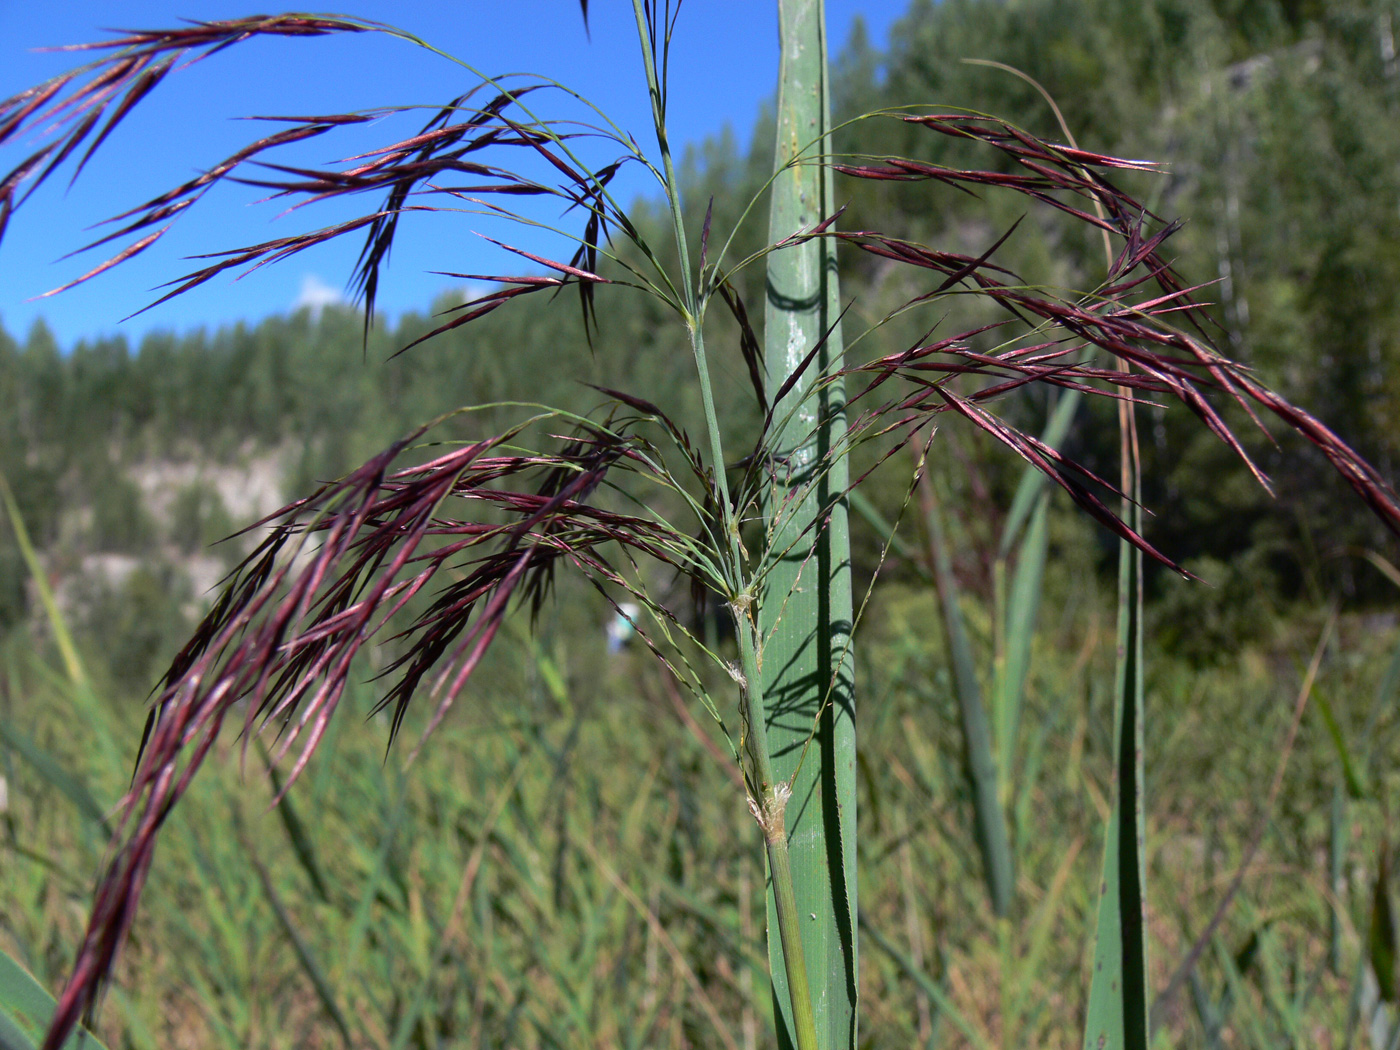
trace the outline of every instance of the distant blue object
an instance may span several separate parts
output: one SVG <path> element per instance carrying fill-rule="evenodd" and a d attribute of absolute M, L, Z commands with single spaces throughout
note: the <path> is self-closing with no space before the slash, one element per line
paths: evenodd
<path fill-rule="evenodd" d="M 617 612 L 606 627 L 607 649 L 610 654 L 617 654 L 636 631 L 635 618 L 640 612 L 640 605 L 632 602 L 619 603 Z"/>

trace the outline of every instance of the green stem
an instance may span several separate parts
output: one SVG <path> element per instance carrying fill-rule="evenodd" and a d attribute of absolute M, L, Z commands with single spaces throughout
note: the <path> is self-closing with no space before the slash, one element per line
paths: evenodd
<path fill-rule="evenodd" d="M 721 433 L 714 400 L 703 336 L 703 305 L 689 274 L 683 284 L 685 318 L 696 367 L 715 477 L 718 512 L 730 555 L 728 573 L 741 657 L 741 717 L 751 785 L 760 800 L 750 802 L 764 835 L 778 915 L 792 1009 L 796 1018 L 798 1050 L 819 1050 L 788 849 L 785 815 L 791 785 L 775 781 L 768 747 L 757 629 L 752 610 L 752 595 L 745 585 L 743 548 L 739 536 L 739 520 L 729 494 Z M 665 121 L 662 95 L 642 1 L 634 0 L 634 9 L 665 178 L 667 198 L 682 269 L 690 270 L 689 248 Z"/>
<path fill-rule="evenodd" d="M 762 821 L 776 904 L 780 937 L 788 964 L 787 979 L 796 1030 L 796 1039 L 799 1050 L 818 1050 L 815 1020 L 800 933 L 800 916 L 795 896 L 784 815 L 791 790 L 784 784 L 769 793 Z"/>
<path fill-rule="evenodd" d="M 792 791 L 788 781 L 776 782 L 768 745 L 761 672 L 758 659 L 757 623 L 747 611 L 736 611 L 743 678 L 741 693 L 744 748 L 749 760 L 751 778 L 761 803 L 751 801 L 752 812 L 763 831 L 769 866 L 772 894 L 782 948 L 783 974 L 789 995 L 798 1050 L 819 1050 L 804 948 L 802 942 L 800 914 L 796 900 L 786 828 L 786 808 Z"/>
<path fill-rule="evenodd" d="M 731 585 L 738 594 L 743 562 L 737 519 L 732 508 L 725 470 L 722 436 L 717 416 L 702 331 L 702 311 L 694 283 L 689 280 L 682 281 L 686 324 L 696 367 L 715 478 L 719 509 L 731 556 Z M 659 82 L 642 0 L 633 0 L 634 10 L 652 107 L 653 120 L 663 164 L 666 193 L 682 269 L 688 272 L 690 259 L 679 191 L 671 154 Z"/>

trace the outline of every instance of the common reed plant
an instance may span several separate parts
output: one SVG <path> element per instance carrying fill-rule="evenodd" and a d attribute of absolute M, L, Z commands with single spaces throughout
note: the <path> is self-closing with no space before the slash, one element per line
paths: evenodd
<path fill-rule="evenodd" d="M 363 239 L 354 279 L 371 324 L 382 270 L 404 215 L 452 209 L 540 225 L 521 198 L 562 205 L 576 249 L 567 261 L 501 242 L 528 272 L 454 275 L 497 288 L 449 310 L 430 337 L 463 327 L 521 298 L 570 293 L 599 354 L 607 354 L 607 295 L 640 294 L 659 302 L 690 345 L 704 431 L 693 439 L 665 399 L 606 387 L 592 415 L 532 403 L 467 407 L 406 436 L 360 466 L 258 523 L 257 541 L 158 685 L 80 950 L 43 1044 L 56 1050 L 92 1010 L 125 942 L 167 821 L 229 726 L 251 751 L 269 728 L 281 803 L 329 735 L 368 649 L 389 642 L 378 703 L 394 738 L 414 700 L 430 706 L 424 738 L 438 728 L 520 606 L 540 614 L 559 574 L 576 574 L 634 626 L 642 642 L 722 727 L 762 840 L 768 875 L 769 952 L 778 1043 L 804 1050 L 850 1050 L 857 1034 L 856 693 L 851 641 L 866 602 L 852 595 L 847 505 L 866 477 L 917 449 L 908 499 L 918 493 L 925 461 L 941 451 L 936 429 L 958 420 L 1006 446 L 1121 542 L 1118 684 L 1112 733 L 1115 788 L 1106 834 L 1085 1045 L 1146 1048 L 1149 1036 L 1143 901 L 1142 556 L 1182 570 L 1143 535 L 1133 409 L 1142 400 L 1178 401 L 1248 463 L 1224 415 L 1232 404 L 1254 423 L 1271 414 L 1312 441 L 1392 530 L 1400 531 L 1400 505 L 1382 477 L 1324 425 L 1213 349 L 1202 309 L 1162 252 L 1174 228 L 1120 185 L 1152 165 L 1049 142 L 983 113 L 917 107 L 868 115 L 987 158 L 981 169 L 893 156 L 839 155 L 832 146 L 824 17 L 821 0 L 779 2 L 783 52 L 774 174 L 762 197 L 741 209 L 741 228 L 769 205 L 767 245 L 741 256 L 736 231 L 712 229 L 712 208 L 682 200 L 668 135 L 668 61 L 682 5 L 632 0 L 656 139 L 650 150 L 590 106 L 582 120 L 551 117 L 550 106 L 577 98 L 547 78 L 488 78 L 429 114 L 417 133 L 334 167 L 287 166 L 268 159 L 276 148 L 375 120 L 385 111 L 271 119 L 284 125 L 202 174 L 122 214 L 93 246 L 121 244 L 85 281 L 145 250 L 219 182 L 244 182 L 295 208 L 368 194 L 379 202 L 354 219 L 210 255 L 157 302 L 231 271 L 278 262 L 337 237 Z M 78 171 L 136 104 L 183 63 L 255 37 L 382 33 L 434 51 L 424 40 L 388 26 L 347 17 L 287 13 L 127 34 L 76 49 L 95 59 L 0 104 L 0 146 L 36 130 L 49 137 L 0 182 L 0 232 L 27 196 L 66 165 Z M 1115 248 L 1107 277 L 1087 292 L 1069 292 L 1025 281 L 997 258 L 1014 225 L 977 255 L 941 250 L 888 231 L 843 227 L 835 178 L 1013 194 L 1107 233 Z M 1119 403 L 1123 472 L 1113 484 L 1019 426 L 1004 407 L 1033 384 Z M 845 341 L 835 263 L 838 251 L 860 251 L 917 274 L 924 289 L 867 332 Z M 741 437 L 719 413 L 713 387 L 711 306 L 728 311 L 761 423 Z M 624 166 L 652 176 L 665 202 L 670 244 L 655 243 L 616 198 L 611 183 Z M 651 581 L 678 577 L 701 599 L 717 595 L 733 623 L 733 649 L 704 636 Z M 910 314 L 932 319 L 914 342 L 865 354 L 884 322 Z M 1003 807 L 990 742 L 967 741 L 989 795 L 977 812 L 984 821 Z M 966 332 L 941 332 L 939 310 L 969 298 L 996 315 Z M 508 428 L 449 440 L 487 408 L 516 415 Z M 988 864 L 1006 846 L 992 819 L 985 834 Z M 1013 891 L 1005 871 L 991 881 L 998 911 Z M 753 288 L 762 287 L 764 331 L 755 330 Z M 1004 738 L 1017 721 L 1009 699 L 999 715 Z M 279 923 L 292 932 L 295 917 L 275 904 Z M 969 692 L 966 725 L 978 724 Z"/>

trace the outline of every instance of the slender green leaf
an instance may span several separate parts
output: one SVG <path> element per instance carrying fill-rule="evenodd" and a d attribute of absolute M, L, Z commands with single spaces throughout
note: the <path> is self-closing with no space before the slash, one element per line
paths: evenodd
<path fill-rule="evenodd" d="M 959 594 L 941 514 L 931 492 L 927 476 L 921 482 L 925 492 L 924 508 L 931 554 L 958 699 L 964 749 L 964 768 L 972 796 L 977 839 L 993 913 L 999 916 L 1008 916 L 1014 897 L 1013 861 L 1004 811 L 1001 804 L 1001 784 L 990 726 L 982 698 L 972 646 L 960 608 Z"/>
<path fill-rule="evenodd" d="M 291 945 L 301 967 L 310 982 L 323 1009 L 347 1047 L 355 1045 L 348 1022 L 326 975 L 303 936 L 297 928 L 274 886 L 271 877 L 266 868 L 249 847 L 248 852 L 256 871 L 266 897 L 278 922 Z"/>
<path fill-rule="evenodd" d="M 1314 701 L 1339 757 L 1345 785 L 1351 797 L 1357 800 L 1366 796 L 1366 790 L 1356 764 L 1353 760 L 1342 730 L 1331 705 L 1323 690 L 1314 688 Z"/>
<path fill-rule="evenodd" d="M 1027 467 L 1022 474 L 1002 531 L 998 551 L 998 558 L 1005 559 L 1012 555 L 1021 528 L 1038 504 L 1041 493 L 1047 490 L 1050 481 L 1044 472 L 1034 467 Z M 1070 390 L 1058 399 L 1040 439 L 1048 447 L 1059 450 L 1067 435 L 1082 397 L 1079 391 Z"/>
<path fill-rule="evenodd" d="M 1010 594 L 1004 613 L 1004 651 L 995 683 L 994 707 L 998 750 L 998 768 L 1008 772 L 1017 765 L 1017 736 L 1031 659 L 1031 651 L 1040 605 L 1048 548 L 1048 519 L 1049 491 L 1041 491 L 1032 512 L 1018 556 Z"/>
<path fill-rule="evenodd" d="M 58 648 L 69 684 L 73 687 L 69 696 L 81 709 L 82 716 L 97 733 L 97 741 L 105 766 L 110 773 L 120 770 L 125 759 L 111 730 L 108 710 L 92 687 L 76 646 L 24 522 L 22 514 L 4 475 L 0 472 L 0 499 L 4 502 L 7 516 L 36 592 L 44 608 L 51 633 Z"/>
<path fill-rule="evenodd" d="M 42 779 L 66 797 L 85 818 L 100 827 L 105 834 L 111 834 L 104 807 L 98 802 L 81 776 L 69 770 L 56 758 L 25 735 L 7 719 L 0 719 L 0 741 L 11 751 L 31 766 Z"/>
<path fill-rule="evenodd" d="M 56 1001 L 30 973 L 6 952 L 0 950 L 0 1050 L 38 1050 L 56 1006 Z M 64 1050 L 104 1050 L 102 1044 L 87 1030 L 78 1030 L 64 1045 Z"/>
<path fill-rule="evenodd" d="M 1098 896 L 1095 950 L 1084 1042 L 1085 1050 L 1147 1050 L 1149 1039 L 1143 865 L 1143 710 L 1144 706 L 1142 554 L 1125 541 L 1120 544 L 1118 656 L 1114 743 L 1115 791 L 1105 838 L 1104 858 Z M 1125 501 L 1125 512 L 1135 532 L 1142 525 L 1136 464 L 1130 468 L 1133 500 Z M 1125 427 L 1124 458 L 1128 463 L 1129 427 Z"/>
<path fill-rule="evenodd" d="M 992 703 L 998 766 L 1006 780 L 1002 787 L 1003 798 L 1010 790 L 1009 771 L 1018 766 L 1017 738 L 1042 592 L 1049 540 L 1048 515 L 1050 494 L 1048 477 L 1041 471 L 1028 465 L 1022 475 L 999 542 L 996 566 L 998 608 L 995 613 L 1002 636 L 996 658 Z M 1058 449 L 1063 445 L 1083 395 L 1072 389 L 1058 399 L 1040 439 L 1049 448 Z M 1009 598 L 1003 603 L 1000 582 L 1004 578 L 1006 562 L 1015 554 L 1015 568 Z"/>
<path fill-rule="evenodd" d="M 10 524 L 34 585 L 46 612 L 52 632 L 71 682 L 78 686 L 86 685 L 87 678 L 75 644 L 58 607 L 57 602 L 30 538 L 18 505 L 4 476 L 0 473 L 0 497 L 4 502 Z"/>
<path fill-rule="evenodd" d="M 272 783 L 274 795 L 278 800 L 275 807 L 298 862 L 305 872 L 321 902 L 330 902 L 328 886 L 322 871 L 310 833 L 302 820 L 290 794 L 285 792 L 282 778 L 259 738 L 257 745 Z"/>

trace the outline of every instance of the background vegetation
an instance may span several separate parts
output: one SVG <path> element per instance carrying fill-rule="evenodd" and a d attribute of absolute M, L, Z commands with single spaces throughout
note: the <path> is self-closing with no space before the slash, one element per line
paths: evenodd
<path fill-rule="evenodd" d="M 550 611 L 545 640 L 496 650 L 468 705 L 404 777 L 378 732 L 340 733 L 288 810 L 268 814 L 235 742 L 176 818 L 105 1018 L 109 1045 L 156 1046 L 749 1046 L 772 1040 L 753 824 L 724 784 L 732 768 L 644 651 L 603 651 L 604 610 L 566 591 Z M 4 811 L 0 943 L 55 987 L 78 939 L 109 805 L 121 793 L 149 689 L 239 544 L 207 545 L 283 499 L 357 464 L 424 419 L 463 403 L 526 397 L 584 411 L 599 397 L 575 378 L 684 391 L 693 365 L 644 299 L 618 299 L 605 324 L 609 353 L 590 357 L 572 311 L 504 310 L 387 362 L 390 353 L 433 327 L 426 312 L 362 339 L 359 317 L 335 308 L 217 332 L 57 347 L 43 328 L 0 340 L 0 463 L 83 658 L 63 665 L 15 533 L 0 530 Z M 1396 996 L 1383 854 L 1397 734 L 1393 549 L 1322 461 L 1289 440 L 1251 439 L 1279 494 L 1272 500 L 1192 419 L 1143 416 L 1148 537 L 1209 584 L 1149 576 L 1147 852 L 1151 987 L 1161 993 L 1222 900 L 1255 839 L 1253 863 L 1196 969 L 1158 1009 L 1162 1045 L 1339 1046 L 1390 1038 L 1378 1004 Z M 962 57 L 1008 62 L 1045 85 L 1083 147 L 1163 161 L 1169 172 L 1135 186 L 1158 212 L 1192 217 L 1176 241 L 1181 273 L 1215 285 L 1221 343 L 1391 475 L 1400 449 L 1400 131 L 1394 2 L 1265 0 L 942 0 L 918 0 L 883 54 L 856 34 L 839 58 L 838 117 L 913 99 L 976 107 L 1057 139 L 1053 113 L 1030 84 Z M 1028 742 L 1007 784 L 1019 897 L 1010 920 L 995 920 L 985 898 L 961 762 L 956 693 L 918 522 L 882 575 L 859 639 L 863 1041 L 871 1045 L 1069 1046 L 1079 1039 L 1094 877 L 1111 767 L 1114 543 L 1053 500 L 1042 616 L 1023 722 Z M 948 523 L 952 563 L 975 648 L 993 664 L 996 545 L 1019 472 L 969 429 L 946 426 L 930 471 L 938 499 L 974 510 Z M 1020 215 L 1018 203 L 940 197 L 938 209 L 909 214 L 907 198 L 865 181 L 841 184 L 855 222 L 958 250 L 982 249 Z M 750 146 L 719 138 L 688 158 L 685 195 L 724 207 L 761 185 L 771 166 L 772 125 L 761 121 Z M 1082 232 L 1037 219 L 1007 244 L 1008 262 L 1083 287 L 1102 269 L 1102 245 Z M 878 261 L 843 257 L 843 293 L 872 321 L 911 294 Z M 957 148 L 862 123 L 841 149 L 955 161 Z M 1068 438 L 1081 457 L 1113 476 L 1112 426 L 1081 421 Z M 742 422 L 750 400 L 741 356 L 719 362 L 721 417 Z M 881 556 L 878 537 L 855 531 L 859 595 Z M 877 511 L 895 517 L 905 484 L 895 475 L 871 492 Z M 736 342 L 718 321 L 715 346 Z"/>

